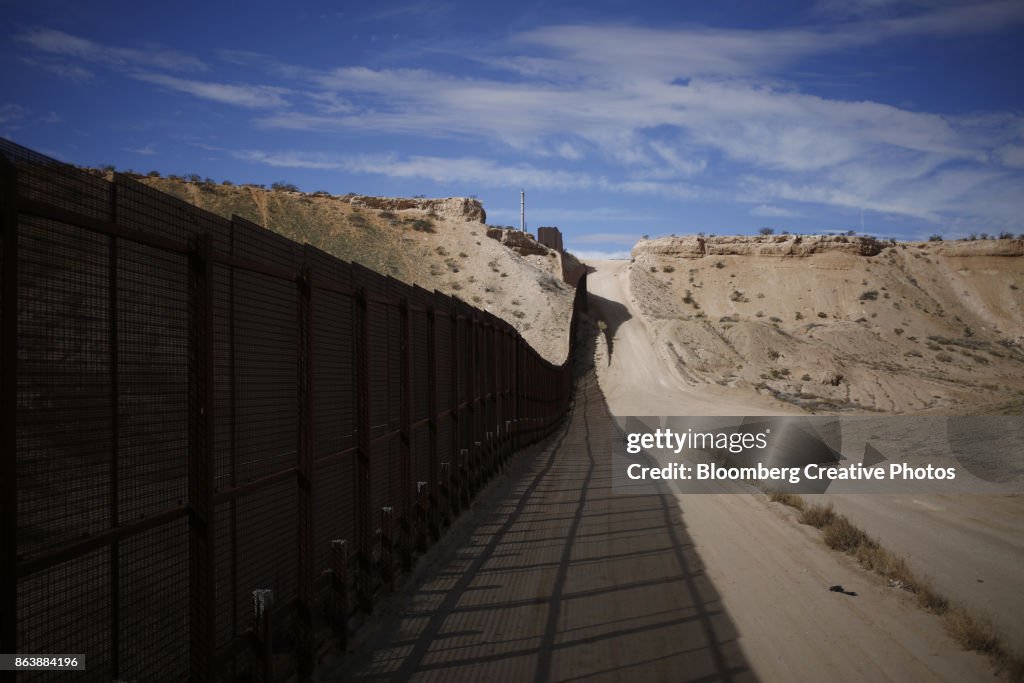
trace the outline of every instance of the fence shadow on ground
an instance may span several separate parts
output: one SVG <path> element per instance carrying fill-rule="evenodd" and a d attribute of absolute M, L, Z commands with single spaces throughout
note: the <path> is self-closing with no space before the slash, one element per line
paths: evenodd
<path fill-rule="evenodd" d="M 588 304 L 594 313 L 604 324 L 598 331 L 604 338 L 608 352 L 607 362 L 610 366 L 612 356 L 614 352 L 614 341 L 618 328 L 632 318 L 629 309 L 620 303 L 596 295 L 588 292 Z"/>
<path fill-rule="evenodd" d="M 689 536 L 675 495 L 666 489 L 654 495 L 626 495 L 612 491 L 611 448 L 614 423 L 596 380 L 592 359 L 598 327 L 589 321 L 578 330 L 576 400 L 566 425 L 545 443 L 519 455 L 507 477 L 485 492 L 470 528 L 452 535 L 453 545 L 436 549 L 444 556 L 427 560 L 431 567 L 402 593 L 391 614 L 380 619 L 375 631 L 351 653 L 318 670 L 319 680 L 402 681 L 420 677 L 447 680 L 501 680 L 566 681 L 592 679 L 655 680 L 755 680 L 736 642 L 736 632 Z"/>

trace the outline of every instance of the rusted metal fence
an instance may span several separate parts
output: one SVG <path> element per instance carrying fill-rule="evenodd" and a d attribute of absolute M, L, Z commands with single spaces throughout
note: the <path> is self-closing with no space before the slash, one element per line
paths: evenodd
<path fill-rule="evenodd" d="M 468 502 L 473 493 L 514 451 L 554 430 L 567 410 L 573 390 L 569 363 L 556 367 L 543 360 L 507 323 L 449 296 L 412 287 L 286 239 L 241 219 L 225 220 L 121 176 L 110 182 L 0 140 L 3 234 L 0 242 L 2 410 L 1 653 L 84 653 L 88 670 L 75 680 L 260 678 L 307 670 L 325 637 L 345 640 L 345 624 L 353 610 L 367 610 Z M 585 279 L 577 289 L 576 308 L 586 305 Z"/>

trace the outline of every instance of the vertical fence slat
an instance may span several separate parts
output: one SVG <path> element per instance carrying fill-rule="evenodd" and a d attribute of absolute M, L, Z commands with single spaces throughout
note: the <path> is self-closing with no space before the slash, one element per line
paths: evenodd
<path fill-rule="evenodd" d="M 411 339 L 408 296 L 402 296 L 400 303 L 400 402 L 400 456 L 399 469 L 400 490 L 399 533 L 400 555 L 403 571 L 410 571 L 412 562 L 412 533 L 410 516 L 412 483 L 411 468 L 411 436 L 410 432 L 411 416 L 412 386 L 410 365 Z"/>
<path fill-rule="evenodd" d="M 360 607 L 364 612 L 371 613 L 373 608 L 372 563 L 373 523 L 371 485 L 372 441 L 370 433 L 369 340 L 369 309 L 366 289 L 360 286 L 355 297 L 357 340 L 355 347 L 357 419 L 356 425 L 357 433 L 357 508 L 356 512 L 358 541 L 357 556 L 357 596 Z"/>
<path fill-rule="evenodd" d="M 429 418 L 429 455 L 427 484 L 428 488 L 428 514 L 427 526 L 432 539 L 437 540 L 439 533 L 436 519 L 438 504 L 437 478 L 438 474 L 438 414 L 437 391 L 437 366 L 438 362 L 436 344 L 436 309 L 432 304 L 427 311 L 427 411 Z"/>
<path fill-rule="evenodd" d="M 214 679 L 215 607 L 213 478 L 214 406 L 213 312 L 212 282 L 213 268 L 209 236 L 199 238 L 190 260 L 190 302 L 192 317 L 190 324 L 190 400 L 189 487 L 190 513 L 190 676 L 194 681 Z"/>
<path fill-rule="evenodd" d="M 479 486 L 478 477 L 479 455 L 478 441 L 479 389 L 479 369 L 478 320 L 475 313 L 468 313 L 467 347 L 468 367 L 465 379 L 466 383 L 467 411 L 467 422 L 468 426 L 466 447 L 468 458 L 467 469 L 471 496 Z"/>
<path fill-rule="evenodd" d="M 314 290 L 311 272 L 307 264 L 302 271 L 298 284 L 299 331 L 298 340 L 299 400 L 297 461 L 298 511 L 297 547 L 299 573 L 297 591 L 298 604 L 296 650 L 299 672 L 302 677 L 309 673 L 312 663 L 312 607 L 314 599 L 313 592 L 313 494 L 312 487 L 313 427 L 313 370 Z"/>

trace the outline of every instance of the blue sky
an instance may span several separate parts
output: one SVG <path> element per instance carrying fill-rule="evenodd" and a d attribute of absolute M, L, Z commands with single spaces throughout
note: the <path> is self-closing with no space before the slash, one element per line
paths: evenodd
<path fill-rule="evenodd" d="M 962 3 L 948 0 L 823 0 L 775 4 L 756 1 L 633 3 L 446 3 L 442 2 L 265 4 L 254 2 L 150 3 L 0 2 L 5 21 L 0 32 L 0 135 L 72 163 L 262 183 L 288 181 L 305 190 L 384 195 L 479 196 L 492 224 L 518 224 L 519 189 L 527 190 L 527 226 L 559 225 L 570 249 L 583 254 L 625 253 L 641 234 L 750 234 L 765 226 L 802 233 L 854 229 L 897 239 L 1024 229 L 1024 0 Z"/>

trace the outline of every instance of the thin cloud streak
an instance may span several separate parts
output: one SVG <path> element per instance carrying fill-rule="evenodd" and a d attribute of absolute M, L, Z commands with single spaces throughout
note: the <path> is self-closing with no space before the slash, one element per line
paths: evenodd
<path fill-rule="evenodd" d="M 631 255 L 629 250 L 599 251 L 601 250 L 576 250 L 569 245 L 569 251 L 583 261 L 594 260 L 620 260 L 629 259 Z"/>
<path fill-rule="evenodd" d="M 276 109 L 286 106 L 287 102 L 284 96 L 288 91 L 283 88 L 259 85 L 238 85 L 183 79 L 162 74 L 150 73 L 133 74 L 134 78 L 167 88 L 224 104 L 255 109 Z"/>
<path fill-rule="evenodd" d="M 763 204 L 761 204 L 751 209 L 749 212 L 752 216 L 765 217 L 776 217 L 780 218 L 787 217 L 800 217 L 804 214 L 794 210 Z"/>
<path fill-rule="evenodd" d="M 289 151 L 271 152 L 250 149 L 230 152 L 236 158 L 254 163 L 281 168 L 297 168 L 362 174 L 381 175 L 397 179 L 421 179 L 443 184 L 464 184 L 470 187 L 543 189 L 550 191 L 568 191 L 595 190 L 691 199 L 711 195 L 701 189 L 673 183 L 662 183 L 647 181 L 611 180 L 605 177 L 586 173 L 547 169 L 524 163 L 508 165 L 493 160 L 476 157 L 453 158 L 432 156 L 364 155 L 336 156 Z"/>
<path fill-rule="evenodd" d="M 143 67 L 164 69 L 174 71 L 205 71 L 208 67 L 196 57 L 181 52 L 155 47 L 139 49 L 109 46 L 57 30 L 44 28 L 36 28 L 27 31 L 16 37 L 17 41 L 43 52 L 116 67 Z"/>

